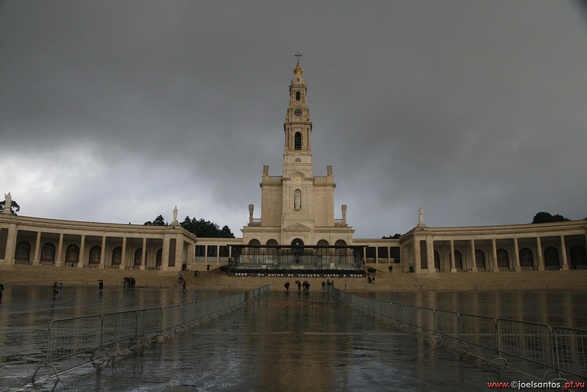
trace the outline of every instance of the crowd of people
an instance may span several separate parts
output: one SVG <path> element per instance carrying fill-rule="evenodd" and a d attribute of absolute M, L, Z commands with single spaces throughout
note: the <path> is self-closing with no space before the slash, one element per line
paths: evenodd
<path fill-rule="evenodd" d="M 297 280 L 294 282 L 297 286 L 299 291 L 301 292 L 302 290 L 306 292 L 310 290 L 310 283 L 307 281 L 299 282 L 301 281 Z M 329 278 L 327 281 L 322 281 L 322 289 L 324 290 L 328 286 L 334 286 L 334 280 L 332 280 L 332 282 Z M 284 285 L 286 291 L 289 291 L 289 287 L 292 286 L 288 280 Z"/>

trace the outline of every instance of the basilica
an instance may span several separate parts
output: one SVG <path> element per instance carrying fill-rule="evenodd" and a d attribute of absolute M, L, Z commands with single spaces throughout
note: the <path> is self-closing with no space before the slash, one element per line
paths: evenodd
<path fill-rule="evenodd" d="M 312 124 L 307 96 L 308 88 L 298 60 L 289 87 L 289 101 L 283 126 L 285 137 L 282 173 L 271 175 L 268 165 L 262 168 L 260 209 L 257 216 L 254 204 L 248 205 L 248 224 L 242 228 L 242 238 L 198 238 L 180 226 L 175 208 L 173 222 L 166 226 L 152 226 L 72 221 L 20 216 L 12 213 L 10 193 L 6 196 L 0 216 L 0 266 L 19 264 L 29 265 L 33 268 L 42 265 L 58 267 L 182 271 L 229 265 L 231 273 L 238 276 L 254 273 L 301 272 L 322 275 L 335 274 L 358 277 L 368 268 L 377 268 L 390 273 L 425 273 L 502 272 L 587 269 L 587 220 L 539 224 L 463 227 L 428 227 L 420 210 L 413 229 L 397 238 L 373 239 L 353 238 L 354 229 L 346 222 L 347 205 L 335 206 L 333 167 L 326 166 L 326 176 L 315 176 L 312 159 Z"/>

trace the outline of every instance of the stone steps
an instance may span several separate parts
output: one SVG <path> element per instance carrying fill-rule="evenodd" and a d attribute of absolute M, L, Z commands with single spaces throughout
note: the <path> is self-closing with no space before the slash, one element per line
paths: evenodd
<path fill-rule="evenodd" d="M 403 273 L 390 273 L 380 268 L 375 275 L 375 284 L 368 284 L 367 278 L 334 278 L 336 287 L 353 291 L 459 291 L 482 290 L 560 290 L 587 291 L 587 270 L 561 271 L 482 272 L 443 273 L 427 274 Z M 0 283 L 5 286 L 16 285 L 51 285 L 56 281 L 71 286 L 96 286 L 99 279 L 104 281 L 105 287 L 122 287 L 123 278 L 127 276 L 135 277 L 138 287 L 169 288 L 181 289 L 178 279 L 178 272 L 130 270 L 106 269 L 84 269 L 64 267 L 15 265 L 0 267 Z M 292 285 L 297 280 L 309 280 L 312 289 L 319 288 L 324 278 L 278 276 L 266 277 L 230 277 L 215 268 L 208 272 L 203 267 L 198 278 L 193 277 L 193 272 L 189 271 L 182 272 L 190 289 L 205 290 L 247 290 L 267 284 L 271 284 L 274 290 L 282 290 L 285 282 L 289 280 Z"/>

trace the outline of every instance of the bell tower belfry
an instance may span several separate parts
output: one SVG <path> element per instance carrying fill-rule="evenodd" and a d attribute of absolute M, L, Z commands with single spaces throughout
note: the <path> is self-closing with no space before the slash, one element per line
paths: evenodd
<path fill-rule="evenodd" d="M 327 176 L 314 176 L 312 158 L 312 127 L 307 98 L 307 86 L 299 60 L 300 54 L 296 54 L 298 59 L 289 88 L 289 101 L 283 126 L 285 139 L 283 157 L 283 172 L 281 176 L 269 176 L 269 167 L 264 165 L 261 183 L 261 218 L 254 218 L 254 205 L 249 205 L 249 224 L 242 229 L 244 245 L 265 246 L 344 246 L 352 244 L 353 229 L 346 224 L 346 206 L 342 206 L 342 219 L 334 219 L 334 194 L 335 184 L 331 166 L 327 166 Z"/>
<path fill-rule="evenodd" d="M 307 87 L 303 75 L 303 69 L 299 63 L 299 53 L 298 56 L 298 62 L 293 70 L 294 74 L 289 87 L 289 91 L 290 97 L 284 124 L 285 137 L 284 158 L 284 176 L 289 176 L 298 171 L 307 177 L 312 177 L 312 146 L 311 139 L 312 127 L 307 100 Z"/>

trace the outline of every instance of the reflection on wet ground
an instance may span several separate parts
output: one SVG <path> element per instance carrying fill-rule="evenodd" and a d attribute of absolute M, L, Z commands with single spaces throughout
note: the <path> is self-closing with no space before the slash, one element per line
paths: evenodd
<path fill-rule="evenodd" d="M 45 358 L 45 352 L 47 345 L 47 330 L 50 322 L 55 319 L 105 313 L 131 309 L 156 307 L 221 296 L 222 292 L 195 291 L 184 293 L 177 290 L 126 289 L 106 289 L 101 296 L 97 289 L 82 287 L 64 287 L 61 300 L 52 300 L 52 288 L 48 287 L 5 286 L 0 306 L 0 390 L 23 385 L 29 382 L 34 371 Z"/>
<path fill-rule="evenodd" d="M 587 329 L 587 292 L 537 291 L 474 291 L 472 292 L 424 292 L 412 293 L 384 292 L 371 294 L 357 293 L 359 295 L 366 295 L 384 301 L 391 301 L 416 306 L 426 307 L 475 315 L 526 321 L 550 325 L 552 327 L 564 327 L 582 329 Z"/>
<path fill-rule="evenodd" d="M 190 330 L 163 344 L 152 344 L 136 354 L 119 358 L 100 368 L 87 367 L 63 375 L 56 389 L 63 391 L 237 391 L 318 390 L 357 391 L 399 390 L 415 391 L 430 390 L 486 390 L 486 382 L 518 380 L 520 375 L 493 372 L 484 364 L 459 361 L 450 350 L 431 347 L 422 336 L 398 332 L 391 324 L 340 303 L 321 291 L 305 293 L 276 291 L 263 298 L 198 328 Z M 22 390 L 43 358 L 48 323 L 51 319 L 113 311 L 139 307 L 151 307 L 183 302 L 223 294 L 190 292 L 185 295 L 175 291 L 111 291 L 98 298 L 97 291 L 83 288 L 65 290 L 62 302 L 47 300 L 47 289 L 29 288 L 25 293 L 12 292 L 11 297 L 5 296 L 0 308 L 0 366 L 0 390 Z M 449 298 L 456 303 L 469 303 L 470 293 L 462 293 L 467 301 Z M 41 385 L 41 390 L 50 389 L 52 384 Z"/>

